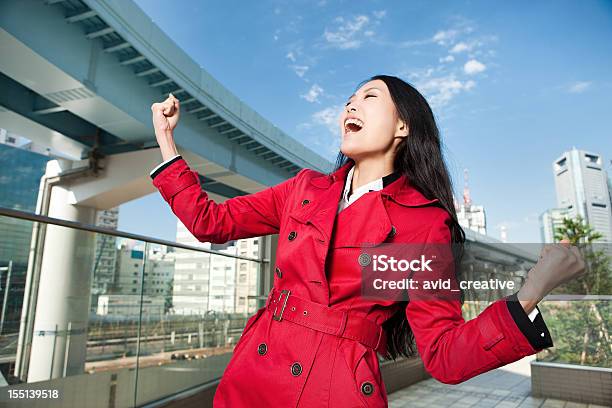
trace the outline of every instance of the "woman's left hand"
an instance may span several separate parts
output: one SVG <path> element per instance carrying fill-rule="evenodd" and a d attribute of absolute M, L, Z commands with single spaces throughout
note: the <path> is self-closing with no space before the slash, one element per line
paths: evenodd
<path fill-rule="evenodd" d="M 540 259 L 527 275 L 527 279 L 517 294 L 518 300 L 523 301 L 534 301 L 537 303 L 556 287 L 573 279 L 581 277 L 586 271 L 586 266 L 582 255 L 577 247 L 570 244 L 569 239 L 563 239 L 559 244 L 546 244 L 541 251 Z"/>

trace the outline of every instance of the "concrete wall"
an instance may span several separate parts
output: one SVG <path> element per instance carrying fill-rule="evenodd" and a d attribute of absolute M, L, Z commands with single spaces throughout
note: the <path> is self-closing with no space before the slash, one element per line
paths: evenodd
<path fill-rule="evenodd" d="M 551 398 L 608 406 L 612 406 L 612 368 L 594 367 L 533 361 L 531 367 L 532 396 L 537 397 Z"/>

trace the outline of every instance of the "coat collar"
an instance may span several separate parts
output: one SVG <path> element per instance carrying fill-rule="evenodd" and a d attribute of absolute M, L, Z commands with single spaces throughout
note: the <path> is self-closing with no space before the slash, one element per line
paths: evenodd
<path fill-rule="evenodd" d="M 408 177 L 402 173 L 399 178 L 383 188 L 380 195 L 386 196 L 401 205 L 410 207 L 427 205 L 439 201 L 438 198 L 428 199 L 408 181 Z M 313 186 L 322 189 L 329 189 L 334 183 L 341 182 L 343 187 L 348 173 L 353 166 L 353 162 L 349 161 L 342 166 L 337 170 L 329 174 L 324 174 L 319 176 L 313 177 L 310 181 Z"/>
<path fill-rule="evenodd" d="M 379 244 L 387 238 L 393 229 L 386 206 L 386 201 L 391 200 L 401 205 L 410 207 L 426 205 L 438 201 L 438 199 L 428 199 L 416 189 L 406 182 L 407 178 L 403 173 L 399 178 L 387 185 L 376 194 L 362 197 L 356 202 L 351 206 L 367 204 L 359 200 L 368 200 L 368 217 L 375 221 L 376 228 L 369 227 L 359 231 L 354 231 L 348 236 L 340 238 L 338 244 L 344 246 L 358 246 L 370 244 Z M 304 224 L 309 223 L 316 227 L 323 235 L 328 242 L 331 238 L 334 224 L 337 215 L 338 205 L 344 189 L 344 183 L 353 163 L 348 162 L 332 173 L 313 177 L 310 182 L 317 190 L 313 191 L 316 195 L 312 197 L 311 203 L 294 210 L 290 215 L 294 219 Z M 342 211 L 351 211 L 356 209 L 350 206 Z"/>

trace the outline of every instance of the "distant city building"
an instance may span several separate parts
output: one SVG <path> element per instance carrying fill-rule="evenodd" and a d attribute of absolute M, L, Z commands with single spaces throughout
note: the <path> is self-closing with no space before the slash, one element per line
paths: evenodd
<path fill-rule="evenodd" d="M 254 296 L 258 294 L 258 286 L 260 283 L 260 277 L 258 273 L 259 269 L 256 262 L 237 259 L 237 276 L 235 300 L 234 308 L 236 313 L 242 313 L 251 314 L 256 311 L 256 301 Z M 238 255 L 253 258 L 258 258 L 260 249 L 260 238 L 251 238 L 238 240 Z"/>
<path fill-rule="evenodd" d="M 563 219 L 569 217 L 569 212 L 567 208 L 554 208 L 545 211 L 539 216 L 540 222 L 540 227 L 541 239 L 543 243 L 553 243 L 559 241 L 553 236 L 556 230 L 563 225 Z"/>
<path fill-rule="evenodd" d="M 557 208 L 566 209 L 569 217 L 574 218 L 579 215 L 598 232 L 602 234 L 601 242 L 612 242 L 612 217 L 611 202 L 608 177 L 604 166 L 604 162 L 601 155 L 585 151 L 578 150 L 574 147 L 570 151 L 566 152 L 553 162 L 553 170 L 554 174 L 557 200 Z"/>
<path fill-rule="evenodd" d="M 172 300 L 173 307 L 175 314 L 204 314 L 210 312 L 243 313 L 253 313 L 256 309 L 255 299 L 249 301 L 249 296 L 257 294 L 258 270 L 258 263 L 202 252 L 177 248 Z M 181 222 L 177 220 L 177 242 L 196 247 L 216 250 L 230 254 L 246 256 L 256 258 L 259 252 L 259 238 L 255 238 L 232 241 L 225 244 L 215 244 L 200 242 L 189 232 Z"/>
<path fill-rule="evenodd" d="M 96 314 L 100 315 L 121 316 L 129 317 L 142 316 L 158 317 L 164 315 L 164 298 L 156 296 L 137 296 L 121 294 L 113 294 L 109 295 L 102 295 L 98 296 Z"/>
<path fill-rule="evenodd" d="M 145 254 L 143 249 L 130 247 L 124 243 L 117 251 L 116 267 L 113 290 L 113 294 L 134 295 L 140 295 L 157 296 L 163 298 L 167 297 L 170 298 L 172 291 L 172 282 L 174 273 L 175 253 L 156 249 L 150 249 L 145 260 Z M 143 275 L 144 271 L 144 281 L 142 281 Z"/>
<path fill-rule="evenodd" d="M 229 313 L 245 313 L 249 314 L 255 311 L 255 301 L 249 301 L 249 296 L 257 295 L 258 271 L 258 266 L 256 262 L 220 256 L 213 256 L 211 262 L 211 273 L 209 291 L 209 309 L 217 311 L 223 311 Z M 257 258 L 259 251 L 259 238 L 251 238 L 235 241 L 235 245 L 220 250 L 229 254 Z"/>
<path fill-rule="evenodd" d="M 202 315 L 206 313 L 209 309 L 209 292 L 210 262 L 211 254 L 178 248 L 176 250 L 175 270 L 173 286 L 172 301 L 174 313 L 178 314 L 189 315 L 193 314 Z M 189 232 L 179 220 L 177 220 L 177 232 L 176 241 L 182 244 L 209 249 L 211 249 L 212 244 L 200 242 Z"/>
<path fill-rule="evenodd" d="M 16 144 L 0 144 L 0 206 L 8 208 L 32 213 L 36 213 L 36 207 L 40 181 L 45 172 L 46 164 L 50 158 L 42 155 L 18 148 Z M 15 263 L 27 264 L 32 230 L 32 222 L 5 217 L 0 217 L 0 229 L 5 237 L 10 237 L 10 239 L 0 241 L 0 263 L 6 263 L 10 258 Z M 4 140 L 13 142 L 14 138 L 5 136 Z"/>
<path fill-rule="evenodd" d="M 0 216 L 0 273 L 0 299 L 7 299 L 6 309 L 0 302 L 0 314 L 2 322 L 2 334 L 14 333 L 18 330 L 21 313 L 30 248 L 32 237 L 33 223 L 29 221 Z M 27 147 L 27 139 L 12 134 L 4 129 L 0 129 L 0 206 L 11 209 L 35 213 L 41 177 L 45 174 L 46 162 L 52 158 L 21 147 Z M 10 277 L 8 269 L 9 262 L 11 263 Z"/>
<path fill-rule="evenodd" d="M 468 184 L 468 172 L 466 168 L 464 171 L 464 180 L 463 203 L 458 204 L 455 199 L 454 203 L 459 223 L 464 228 L 470 229 L 481 234 L 486 235 L 486 219 L 485 210 L 482 205 L 474 205 L 471 200 L 470 191 Z"/>
<path fill-rule="evenodd" d="M 95 239 L 95 254 L 93 264 L 93 271 L 92 294 L 107 294 L 114 284 L 117 251 L 116 246 L 117 237 L 105 234 L 96 234 Z M 96 218 L 96 225 L 102 227 L 116 230 L 118 226 L 119 214 L 119 207 L 111 208 L 113 209 L 97 211 Z"/>

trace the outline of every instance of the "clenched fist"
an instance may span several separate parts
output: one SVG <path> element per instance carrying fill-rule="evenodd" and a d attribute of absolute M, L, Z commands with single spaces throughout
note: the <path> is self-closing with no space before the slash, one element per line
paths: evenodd
<path fill-rule="evenodd" d="M 178 122 L 180 114 L 179 100 L 169 93 L 169 97 L 164 101 L 160 103 L 155 103 L 151 106 L 154 129 L 156 138 L 161 150 L 163 160 L 167 160 L 177 155 L 178 154 L 174 139 L 173 132 Z"/>
<path fill-rule="evenodd" d="M 536 264 L 528 273 L 527 279 L 522 287 L 517 294 L 518 300 L 539 301 L 542 299 L 551 291 L 558 286 L 571 280 L 581 277 L 586 271 L 586 266 L 582 255 L 576 246 L 570 244 L 569 240 L 565 239 L 558 244 L 548 244 L 544 246 L 541 252 L 539 261 Z"/>
<path fill-rule="evenodd" d="M 153 103 L 151 107 L 153 118 L 153 123 L 156 135 L 162 135 L 168 132 L 172 132 L 177 125 L 180 115 L 179 100 L 171 94 L 169 94 L 168 98 L 164 101 L 160 103 Z"/>

